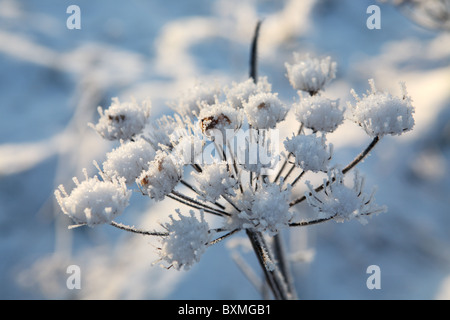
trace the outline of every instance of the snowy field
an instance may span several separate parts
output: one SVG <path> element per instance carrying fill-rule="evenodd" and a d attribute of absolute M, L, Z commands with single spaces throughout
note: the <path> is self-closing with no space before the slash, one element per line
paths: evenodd
<path fill-rule="evenodd" d="M 197 80 L 227 84 L 247 78 L 250 43 L 256 22 L 262 18 L 258 75 L 266 76 L 283 101 L 290 102 L 295 94 L 286 77 L 284 63 L 292 60 L 292 51 L 331 56 L 338 64 L 337 77 L 326 90 L 328 96 L 351 102 L 351 87 L 361 94 L 369 89 L 367 79 L 374 78 L 378 88 L 400 95 L 399 81 L 404 81 L 416 109 L 414 130 L 398 137 L 385 137 L 359 168 L 369 187 L 377 186 L 376 203 L 388 206 L 388 212 L 373 217 L 367 225 L 352 221 L 343 224 L 332 222 L 306 228 L 293 229 L 284 234 L 290 254 L 296 286 L 300 299 L 450 299 L 450 97 L 450 33 L 418 25 L 395 6 L 374 1 L 334 0 L 266 0 L 112 1 L 0 0 L 0 299 L 262 299 L 261 295 L 241 271 L 233 257 L 239 256 L 255 267 L 256 276 L 261 277 L 252 252 L 247 252 L 243 232 L 208 249 L 200 262 L 187 272 L 151 265 L 157 258 L 152 239 L 123 232 L 110 226 L 67 228 L 71 223 L 55 202 L 54 191 L 61 182 L 69 188 L 73 176 L 82 177 L 82 168 L 94 171 L 92 160 L 102 161 L 114 144 L 105 142 L 86 124 L 98 120 L 97 106 L 108 107 L 113 96 L 127 101 L 132 96 L 139 100 L 149 97 L 152 101 L 152 118 L 173 112 L 167 105 Z M 137 193 L 132 195 L 132 204 L 117 221 L 149 229 L 173 213 L 179 204 L 170 200 L 155 202 Z M 357 125 L 346 123 L 331 137 L 337 162 L 347 163 L 366 146 L 370 139 Z M 81 10 L 81 30 L 66 28 L 67 6 L 77 4 Z M 366 8 L 374 3 L 381 8 L 381 29 L 368 30 Z M 81 271 L 81 290 L 69 290 L 66 285 L 68 265 L 78 265 Z M 381 289 L 369 290 L 366 285 L 369 265 L 378 265 L 381 271 Z M 293 133 L 298 126 L 292 116 L 285 123 Z M 296 210 L 308 210 L 302 203 Z"/>

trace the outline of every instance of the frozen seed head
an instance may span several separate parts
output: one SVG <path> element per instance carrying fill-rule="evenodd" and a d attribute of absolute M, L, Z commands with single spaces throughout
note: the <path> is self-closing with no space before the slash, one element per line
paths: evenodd
<path fill-rule="evenodd" d="M 81 182 L 74 178 L 75 187 L 69 195 L 61 184 L 55 192 L 55 196 L 59 205 L 64 213 L 74 221 L 76 225 L 87 225 L 91 227 L 100 224 L 105 224 L 109 223 L 122 213 L 128 205 L 131 195 L 131 191 L 126 189 L 125 178 L 111 178 L 110 180 L 100 181 L 96 175 L 92 178 L 88 178 L 86 171 L 84 169 L 85 181 Z"/>
<path fill-rule="evenodd" d="M 294 64 L 284 63 L 287 70 L 287 76 L 291 84 L 294 89 L 307 92 L 312 96 L 316 94 L 324 88 L 331 80 L 335 78 L 337 63 L 331 60 L 331 57 L 327 57 L 323 59 L 313 58 L 307 56 L 303 61 L 298 54 L 294 54 Z"/>
<path fill-rule="evenodd" d="M 137 104 L 134 100 L 130 102 L 120 103 L 119 98 L 113 98 L 111 106 L 108 109 L 104 110 L 99 106 L 98 110 L 100 118 L 96 125 L 88 124 L 92 127 L 105 139 L 110 140 L 131 140 L 137 135 L 141 133 L 145 126 L 150 113 L 151 104 L 149 100 L 145 100 L 141 105 Z"/>
<path fill-rule="evenodd" d="M 242 124 L 242 112 L 231 107 L 225 103 L 217 103 L 212 106 L 202 109 L 199 115 L 199 124 L 201 129 L 203 133 L 209 136 L 212 132 L 217 131 L 221 132 L 223 138 L 225 136 L 226 130 L 236 130 L 240 128 Z"/>
<path fill-rule="evenodd" d="M 140 138 L 135 141 L 124 142 L 117 148 L 106 154 L 107 159 L 103 164 L 103 170 L 106 175 L 111 177 L 113 176 L 124 177 L 127 184 L 135 183 L 136 178 L 140 175 L 142 171 L 148 169 L 148 163 L 154 159 L 156 152 L 147 141 L 142 138 Z"/>
<path fill-rule="evenodd" d="M 164 199 L 166 195 L 172 192 L 182 177 L 182 164 L 180 164 L 174 156 L 164 151 L 158 150 L 154 159 L 148 165 L 148 170 L 142 172 L 136 181 L 142 191 L 147 193 L 150 198 L 160 201 Z"/>
<path fill-rule="evenodd" d="M 339 106 L 339 100 L 331 100 L 318 95 L 305 98 L 301 97 L 301 101 L 294 105 L 296 118 L 301 123 L 307 128 L 311 129 L 315 132 L 318 131 L 328 133 L 335 131 L 338 126 L 343 123 L 345 108 Z"/>
<path fill-rule="evenodd" d="M 371 89 L 368 93 L 361 98 L 352 89 L 352 94 L 357 102 L 353 107 L 349 104 L 352 114 L 352 120 L 364 129 L 369 136 L 374 137 L 381 137 L 388 134 L 393 135 L 400 135 L 405 132 L 412 130 L 415 122 L 413 117 L 414 109 L 411 98 L 407 94 L 404 83 L 401 84 L 402 90 L 402 97 L 395 97 L 388 93 L 382 92 L 376 90 L 374 80 L 370 78 L 369 82 Z"/>
<path fill-rule="evenodd" d="M 364 180 L 355 170 L 352 189 L 344 184 L 344 176 L 342 172 L 338 170 L 330 170 L 328 174 L 328 180 L 324 180 L 325 188 L 322 192 L 316 192 L 308 180 L 306 183 L 310 191 L 306 193 L 307 201 L 314 210 L 319 213 L 319 218 L 332 218 L 338 222 L 342 222 L 356 218 L 362 223 L 366 225 L 368 216 L 374 214 L 381 213 L 387 211 L 385 206 L 380 207 L 374 204 L 374 191 L 371 195 L 363 194 Z"/>
<path fill-rule="evenodd" d="M 332 146 L 327 147 L 325 137 L 323 136 L 317 136 L 315 133 L 310 135 L 301 135 L 293 136 L 291 139 L 287 138 L 284 142 L 286 150 L 294 155 L 295 159 L 295 165 L 306 171 L 310 171 L 317 172 L 322 171 L 326 172 L 328 169 L 329 161 L 331 160 Z"/>
<path fill-rule="evenodd" d="M 284 120 L 287 113 L 288 109 L 278 98 L 277 94 L 271 93 L 257 93 L 257 94 L 250 96 L 247 102 L 244 102 L 243 107 L 249 123 L 253 128 L 258 129 L 266 129 L 275 128 L 278 122 L 280 122 Z"/>
<path fill-rule="evenodd" d="M 248 101 L 249 97 L 258 93 L 267 93 L 271 91 L 271 84 L 268 82 L 267 77 L 259 77 L 256 84 L 251 78 L 246 80 L 242 82 L 233 82 L 230 88 L 225 88 L 224 92 L 226 96 L 227 101 L 232 108 L 238 109 L 242 108 L 244 103 Z"/>
<path fill-rule="evenodd" d="M 262 232 L 266 232 L 270 235 L 275 235 L 283 228 L 287 227 L 292 218 L 292 214 L 289 210 L 289 200 L 291 189 L 289 188 L 283 190 L 281 186 L 277 184 L 267 183 L 261 183 L 256 191 L 252 195 L 248 195 L 244 201 L 248 209 L 237 214 L 238 216 L 238 220 L 242 224 L 242 228 L 251 229 Z"/>
<path fill-rule="evenodd" d="M 213 105 L 221 92 L 217 86 L 208 85 L 203 83 L 197 83 L 191 88 L 183 92 L 181 96 L 180 96 L 176 105 L 172 106 L 180 115 L 185 116 L 197 116 L 202 108 L 211 105 Z"/>
<path fill-rule="evenodd" d="M 223 161 L 221 162 L 212 164 L 204 166 L 202 172 L 192 172 L 193 177 L 197 183 L 198 188 L 201 193 L 206 200 L 213 202 L 219 199 L 222 195 L 227 196 L 235 196 L 234 188 L 236 187 L 237 181 L 232 177 L 228 168 L 229 164 Z"/>
<path fill-rule="evenodd" d="M 189 216 L 184 216 L 177 209 L 177 220 L 171 214 L 169 222 L 161 225 L 167 230 L 168 236 L 161 237 L 161 246 L 159 252 L 160 260 L 167 264 L 169 268 L 173 267 L 178 270 L 188 270 L 197 262 L 199 262 L 200 258 L 207 248 L 213 237 L 213 232 L 209 232 L 209 224 L 205 221 L 203 211 L 200 212 L 200 221 L 191 209 Z"/>

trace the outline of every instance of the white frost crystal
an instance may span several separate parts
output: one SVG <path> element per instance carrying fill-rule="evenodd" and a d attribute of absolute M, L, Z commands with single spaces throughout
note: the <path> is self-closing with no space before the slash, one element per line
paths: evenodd
<path fill-rule="evenodd" d="M 307 92 L 311 95 L 315 95 L 325 87 L 331 80 L 335 78 L 337 64 L 328 57 L 323 59 L 313 58 L 307 56 L 303 61 L 298 54 L 294 54 L 294 64 L 285 63 L 285 66 L 287 70 L 287 76 L 291 84 L 294 89 Z"/>
<path fill-rule="evenodd" d="M 225 162 L 221 162 L 203 166 L 202 172 L 193 172 L 192 174 L 198 185 L 198 189 L 207 200 L 213 202 L 219 199 L 221 195 L 230 196 L 235 196 L 234 188 L 238 182 L 232 177 L 228 168 L 229 165 Z"/>
<path fill-rule="evenodd" d="M 364 180 L 355 170 L 353 185 L 352 189 L 344 184 L 344 176 L 342 172 L 337 170 L 333 170 L 328 173 L 328 180 L 324 180 L 325 190 L 322 192 L 316 192 L 312 186 L 308 181 L 306 183 L 310 191 L 306 193 L 307 201 L 319 214 L 320 219 L 332 218 L 338 222 L 342 222 L 356 218 L 363 224 L 367 223 L 366 217 L 372 214 L 381 213 L 386 211 L 386 207 L 380 207 L 374 204 L 373 192 L 369 195 L 363 193 Z"/>
<path fill-rule="evenodd" d="M 352 120 L 362 127 L 370 137 L 381 137 L 388 134 L 393 135 L 399 135 L 412 129 L 414 125 L 414 120 L 413 116 L 414 110 L 411 99 L 407 94 L 405 85 L 402 82 L 402 97 L 395 97 L 388 93 L 382 92 L 376 90 L 374 80 L 370 78 L 369 82 L 371 89 L 367 95 L 363 95 L 363 98 L 359 98 L 356 93 L 352 90 L 352 92 L 357 102 L 355 106 L 350 106 L 352 113 Z"/>
<path fill-rule="evenodd" d="M 216 131 L 220 132 L 223 139 L 226 135 L 226 131 L 239 129 L 242 125 L 243 117 L 241 110 L 237 110 L 231 107 L 225 103 L 217 103 L 213 105 L 202 109 L 198 117 L 200 122 L 199 125 L 201 129 L 206 135 L 210 135 L 212 133 L 216 134 Z"/>
<path fill-rule="evenodd" d="M 88 124 L 92 127 L 104 138 L 108 140 L 128 140 L 132 139 L 137 135 L 141 133 L 145 126 L 150 113 L 151 104 L 149 100 L 145 100 L 141 105 L 137 104 L 136 101 L 121 103 L 118 98 L 113 98 L 111 106 L 108 109 L 104 110 L 100 107 L 98 107 L 100 118 L 96 125 Z"/>
<path fill-rule="evenodd" d="M 140 175 L 142 171 L 148 169 L 148 163 L 154 159 L 156 153 L 149 143 L 141 137 L 137 141 L 130 141 L 122 143 L 119 147 L 106 154 L 107 159 L 103 164 L 103 170 L 106 175 L 124 177 L 127 184 L 131 183 L 135 183 L 136 178 Z"/>
<path fill-rule="evenodd" d="M 258 93 L 267 93 L 271 91 L 271 84 L 268 82 L 267 77 L 259 77 L 256 84 L 251 78 L 239 83 L 233 82 L 231 88 L 225 88 L 225 94 L 228 102 L 233 108 L 238 109 L 242 108 L 244 103 L 248 101 L 249 97 Z"/>
<path fill-rule="evenodd" d="M 158 150 L 154 159 L 154 160 L 149 163 L 149 169 L 141 173 L 136 182 L 140 185 L 143 190 L 147 192 L 150 198 L 160 201 L 164 199 L 167 194 L 171 193 L 182 177 L 182 165 L 170 154 L 162 150 Z"/>
<path fill-rule="evenodd" d="M 211 105 L 215 103 L 220 91 L 218 87 L 205 84 L 201 83 L 197 83 L 191 88 L 187 90 L 179 97 L 178 102 L 174 107 L 174 108 L 180 115 L 185 116 L 197 116 L 202 108 L 206 106 Z"/>
<path fill-rule="evenodd" d="M 267 129 L 274 128 L 277 124 L 279 122 L 284 120 L 287 113 L 288 109 L 278 98 L 277 94 L 271 93 L 259 93 L 249 97 L 248 101 L 243 103 L 243 107 L 249 123 L 253 128 L 258 129 Z"/>
<path fill-rule="evenodd" d="M 201 256 L 205 251 L 212 239 L 214 233 L 209 231 L 209 225 L 205 220 L 202 210 L 200 220 L 198 220 L 193 211 L 190 211 L 190 216 L 184 216 L 177 209 L 178 219 L 176 219 L 171 215 L 170 217 L 171 221 L 162 225 L 168 231 L 168 235 L 161 238 L 161 247 L 158 252 L 160 256 L 160 260 L 164 261 L 169 264 L 169 267 L 173 267 L 178 270 L 182 269 L 187 270 L 195 263 L 199 261 Z"/>
<path fill-rule="evenodd" d="M 241 224 L 240 228 L 248 229 L 252 229 L 257 231 L 266 232 L 270 235 L 275 235 L 283 228 L 287 227 L 292 218 L 292 214 L 289 210 L 289 197 L 291 192 L 290 188 L 284 189 L 278 184 L 266 183 L 261 183 L 253 194 L 247 193 L 240 197 L 239 204 L 243 210 L 229 219 L 228 223 L 228 227 L 236 227 Z"/>
<path fill-rule="evenodd" d="M 131 191 L 126 188 L 124 178 L 118 179 L 114 178 L 110 180 L 100 181 L 96 175 L 92 178 L 88 178 L 84 169 L 85 181 L 80 183 L 76 178 L 73 178 L 76 186 L 69 195 L 61 184 L 55 192 L 56 198 L 63 212 L 74 221 L 76 225 L 87 225 L 91 227 L 96 225 L 109 223 L 122 213 L 128 205 L 131 195 Z"/>
<path fill-rule="evenodd" d="M 313 130 L 327 133 L 332 132 L 343 122 L 344 116 L 345 108 L 339 106 L 339 100 L 331 100 L 318 95 L 310 97 L 302 98 L 300 102 L 294 105 L 295 114 L 298 121 L 304 125 L 305 127 Z"/>
<path fill-rule="evenodd" d="M 295 165 L 306 171 L 311 171 L 316 172 L 323 171 L 327 171 L 328 165 L 331 158 L 332 147 L 327 148 L 326 142 L 324 136 L 317 136 L 315 133 L 310 135 L 301 135 L 293 136 L 291 139 L 287 138 L 284 142 L 286 150 L 294 155 L 295 159 Z"/>

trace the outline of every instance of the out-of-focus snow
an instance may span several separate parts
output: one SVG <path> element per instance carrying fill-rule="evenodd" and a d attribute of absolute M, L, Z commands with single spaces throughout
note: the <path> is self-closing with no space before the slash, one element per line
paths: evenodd
<path fill-rule="evenodd" d="M 399 137 L 385 137 L 366 161 L 359 166 L 368 186 L 377 185 L 376 203 L 387 205 L 389 211 L 372 218 L 365 227 L 355 221 L 340 224 L 332 222 L 284 233 L 293 261 L 292 266 L 299 297 L 305 299 L 448 299 L 450 295 L 450 199 L 450 34 L 419 27 L 390 5 L 377 3 L 381 9 L 381 30 L 366 29 L 366 8 L 376 1 L 287 0 L 283 1 L 242 0 L 144 1 L 113 2 L 109 1 L 80 2 L 82 30 L 68 30 L 66 9 L 73 1 L 54 1 L 0 0 L 0 299 L 42 298 L 57 299 L 257 299 L 262 297 L 233 260 L 237 252 L 261 275 L 252 253 L 239 246 L 230 251 L 225 242 L 210 247 L 188 272 L 164 269 L 151 264 L 159 258 L 155 252 L 156 242 L 150 238 L 126 233 L 109 226 L 66 229 L 71 223 L 55 204 L 54 189 L 61 183 L 67 184 L 74 175 L 82 178 L 82 167 L 95 172 L 92 159 L 101 163 L 116 144 L 103 141 L 86 123 L 97 121 L 96 107 L 107 107 L 113 96 L 125 101 L 133 97 L 140 101 L 148 97 L 152 100 L 152 117 L 173 112 L 167 105 L 197 81 L 230 84 L 247 78 L 250 41 L 257 20 L 262 17 L 259 75 L 266 76 L 283 101 L 291 104 L 296 93 L 289 85 L 284 64 L 292 61 L 292 51 L 330 56 L 338 62 L 336 78 L 324 92 L 329 99 L 341 99 L 341 103 L 351 99 L 350 89 L 365 93 L 368 78 L 374 78 L 378 89 L 400 95 L 399 82 L 404 81 L 416 109 L 414 130 Z M 117 221 L 153 230 L 180 206 L 169 199 L 157 203 L 134 192 L 131 205 Z M 371 139 L 353 123 L 346 122 L 326 139 L 334 145 L 334 162 L 349 162 Z M 374 264 L 381 268 L 381 290 L 370 290 L 366 287 L 367 267 Z M 73 264 L 81 267 L 81 290 L 68 290 L 66 268 Z M 291 136 L 299 125 L 289 113 L 283 134 Z M 307 214 L 312 214 L 303 203 L 297 207 Z"/>

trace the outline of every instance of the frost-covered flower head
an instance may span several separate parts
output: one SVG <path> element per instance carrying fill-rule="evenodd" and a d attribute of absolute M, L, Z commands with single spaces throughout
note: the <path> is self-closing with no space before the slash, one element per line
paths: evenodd
<path fill-rule="evenodd" d="M 250 78 L 244 81 L 240 82 L 233 82 L 231 86 L 224 89 L 227 100 L 233 108 L 238 109 L 242 108 L 244 103 L 248 101 L 249 97 L 258 93 L 267 93 L 271 92 L 271 84 L 268 82 L 267 77 L 259 77 L 257 83 Z"/>
<path fill-rule="evenodd" d="M 284 63 L 287 70 L 287 76 L 291 84 L 294 89 L 307 92 L 311 95 L 315 95 L 325 87 L 336 75 L 336 71 L 337 63 L 331 60 L 331 57 L 327 57 L 323 59 L 312 58 L 308 55 L 305 59 L 301 59 L 300 54 L 296 53 L 294 55 L 295 64 Z"/>
<path fill-rule="evenodd" d="M 236 226 L 240 224 L 240 228 L 246 229 L 250 229 L 262 232 L 266 232 L 270 235 L 275 235 L 283 228 L 287 227 L 293 216 L 289 209 L 289 199 L 291 192 L 290 188 L 283 189 L 280 184 L 270 183 L 259 183 L 256 191 L 243 193 L 236 199 L 241 211 L 230 217 L 228 221 L 228 226 Z"/>
<path fill-rule="evenodd" d="M 237 182 L 231 174 L 229 168 L 230 165 L 224 161 L 219 162 L 211 164 L 204 166 L 202 172 L 191 172 L 198 186 L 200 192 L 206 200 L 214 202 L 219 199 L 222 195 L 227 196 L 235 196 L 234 188 L 237 186 Z"/>
<path fill-rule="evenodd" d="M 327 148 L 325 136 L 318 136 L 315 134 L 306 135 L 300 134 L 302 135 L 293 136 L 291 139 L 287 138 L 284 142 L 286 150 L 294 155 L 295 159 L 295 165 L 306 171 L 311 171 L 316 172 L 323 171 L 327 171 L 332 151 L 332 145 L 328 148 Z"/>
<path fill-rule="evenodd" d="M 243 106 L 248 122 L 253 128 L 258 129 L 267 129 L 274 128 L 279 122 L 284 120 L 287 113 L 288 109 L 280 100 L 277 94 L 271 93 L 259 93 L 249 97 L 248 101 L 244 102 Z"/>
<path fill-rule="evenodd" d="M 364 180 L 355 170 L 352 189 L 344 184 L 344 174 L 339 170 L 330 170 L 328 174 L 328 180 L 324 180 L 325 189 L 321 192 L 316 192 L 310 183 L 306 181 L 309 190 L 306 194 L 308 203 L 319 213 L 319 218 L 323 219 L 332 218 L 338 222 L 342 222 L 356 218 L 363 224 L 367 223 L 366 217 L 372 214 L 382 213 L 386 211 L 386 207 L 380 207 L 374 204 L 374 192 L 370 195 L 363 194 Z"/>
<path fill-rule="evenodd" d="M 113 98 L 111 106 L 105 110 L 98 106 L 98 111 L 100 118 L 96 125 L 90 123 L 89 125 L 93 128 L 104 138 L 108 140 L 131 140 L 137 135 L 141 133 L 145 126 L 150 113 L 151 104 L 149 100 L 144 100 L 140 106 L 136 101 L 133 101 L 121 103 L 118 98 Z"/>
<path fill-rule="evenodd" d="M 413 117 L 414 109 L 411 98 L 407 95 L 405 83 L 401 83 L 402 93 L 402 97 L 395 97 L 388 93 L 376 91 L 374 80 L 370 78 L 369 82 L 371 89 L 368 93 L 361 98 L 352 89 L 352 93 L 357 102 L 353 107 L 349 104 L 352 114 L 352 120 L 362 127 L 370 137 L 381 137 L 388 134 L 393 135 L 399 135 L 412 129 L 414 125 L 414 119 Z"/>
<path fill-rule="evenodd" d="M 318 131 L 327 133 L 332 132 L 343 122 L 344 116 L 345 108 L 339 106 L 339 100 L 333 100 L 317 95 L 304 98 L 301 95 L 301 99 L 299 103 L 294 104 L 295 113 L 297 120 L 307 128 L 312 129 L 314 132 Z"/>
<path fill-rule="evenodd" d="M 160 201 L 164 199 L 167 194 L 171 193 L 180 180 L 182 175 L 182 165 L 170 154 L 162 150 L 158 150 L 153 161 L 148 164 L 148 170 L 142 172 L 136 181 L 142 191 L 147 193 L 150 198 Z"/>
<path fill-rule="evenodd" d="M 161 238 L 161 246 L 158 251 L 161 260 L 168 264 L 169 268 L 173 267 L 178 270 L 182 269 L 189 270 L 192 265 L 200 260 L 201 255 L 204 253 L 212 239 L 214 233 L 210 231 L 208 223 L 205 221 L 203 211 L 200 212 L 200 219 L 199 221 L 191 209 L 189 216 L 184 216 L 177 209 L 178 219 L 176 219 L 170 214 L 171 221 L 161 226 L 168 231 L 168 235 Z"/>
<path fill-rule="evenodd" d="M 213 105 L 202 109 L 198 117 L 199 121 L 199 125 L 203 133 L 208 136 L 215 131 L 219 131 L 222 135 L 222 137 L 226 137 L 226 130 L 236 130 L 240 128 L 242 124 L 243 118 L 242 111 L 229 106 L 227 103 L 220 103 L 218 102 Z"/>
<path fill-rule="evenodd" d="M 177 111 L 180 115 L 185 116 L 197 116 L 202 108 L 215 103 L 217 98 L 220 93 L 220 90 L 218 86 L 210 85 L 203 83 L 196 83 L 194 86 L 183 92 L 178 101 L 175 105 L 172 105 L 172 108 Z"/>
<path fill-rule="evenodd" d="M 136 178 L 140 175 L 142 171 L 148 169 L 148 163 L 154 159 L 156 152 L 146 140 L 142 138 L 139 138 L 135 141 L 130 141 L 124 142 L 117 148 L 106 154 L 107 159 L 103 164 L 103 171 L 108 176 L 113 176 L 124 177 L 127 184 L 135 183 Z"/>
<path fill-rule="evenodd" d="M 69 195 L 61 184 L 55 192 L 56 199 L 64 214 L 68 216 L 74 221 L 76 225 L 87 225 L 91 227 L 96 225 L 109 223 L 122 213 L 128 205 L 131 195 L 131 191 L 126 189 L 125 178 L 116 178 L 114 177 L 109 180 L 100 181 L 96 175 L 92 178 L 88 178 L 86 170 L 84 170 L 85 180 L 80 183 L 76 177 L 72 178 L 76 186 Z"/>

